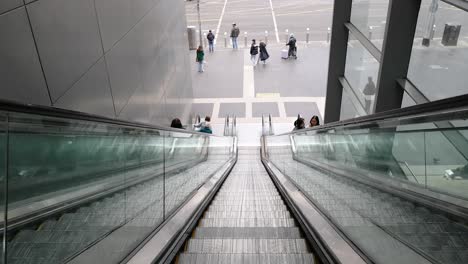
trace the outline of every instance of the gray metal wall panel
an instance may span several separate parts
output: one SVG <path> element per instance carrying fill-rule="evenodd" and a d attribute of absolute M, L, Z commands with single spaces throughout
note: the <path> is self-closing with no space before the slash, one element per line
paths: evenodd
<path fill-rule="evenodd" d="M 38 47 L 46 74 L 46 79 L 58 107 L 108 116 L 114 116 L 113 108 L 115 104 L 117 118 L 168 125 L 172 116 L 179 115 L 185 124 L 188 120 L 193 92 L 191 84 L 189 55 L 186 32 L 185 5 L 184 1 L 162 0 L 94 0 L 80 0 L 67 1 L 57 0 L 39 0 L 28 5 L 33 28 L 38 42 Z M 31 80 L 31 73 L 20 77 L 24 80 Z M 15 100 L 22 102 L 28 101 L 17 96 Z M 166 100 L 170 100 L 171 106 L 166 108 Z M 41 86 L 35 81 L 34 89 Z M 32 94 L 29 90 L 34 88 L 28 88 L 26 94 Z M 6 98 L 2 92 L 0 98 Z"/>
<path fill-rule="evenodd" d="M 24 3 L 23 2 L 22 0 L 3 0 L 1 1 L 0 2 L 0 14 L 1 14 L 8 11 L 20 6 Z"/>
<path fill-rule="evenodd" d="M 39 52 L 50 92 L 54 101 L 62 95 L 90 69 L 93 64 L 95 64 L 102 55 L 102 50 L 100 42 L 97 20 L 96 19 L 93 0 L 76 0 L 72 1 L 54 0 L 39 0 L 28 5 L 27 7 L 38 46 Z"/>
<path fill-rule="evenodd" d="M 89 113 L 103 115 L 109 117 L 115 117 L 115 113 L 106 70 L 104 59 L 102 58 L 63 96 L 56 102 L 54 106 Z"/>
<path fill-rule="evenodd" d="M 43 105 L 50 105 L 50 101 L 38 58 L 36 51 L 32 34 L 28 22 L 26 12 L 24 7 L 2 14 L 0 18 L 0 97 L 4 99 Z"/>

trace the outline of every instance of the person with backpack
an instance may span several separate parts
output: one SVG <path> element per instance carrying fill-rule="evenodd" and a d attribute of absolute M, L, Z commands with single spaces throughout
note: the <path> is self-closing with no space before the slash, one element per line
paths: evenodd
<path fill-rule="evenodd" d="M 209 34 L 208 32 L 207 36 L 209 47 L 209 52 L 212 53 L 214 52 L 214 41 L 215 37 L 211 30 L 209 30 Z"/>
<path fill-rule="evenodd" d="M 255 67 L 258 61 L 257 55 L 258 53 L 258 46 L 256 44 L 256 40 L 254 39 L 252 39 L 252 42 L 250 50 L 251 60 L 254 67 Z"/>
<path fill-rule="evenodd" d="M 296 39 L 292 33 L 289 38 L 288 43 L 285 45 L 289 46 L 288 57 L 288 58 L 293 57 L 295 59 L 297 59 L 297 52 Z"/>
<path fill-rule="evenodd" d="M 203 64 L 204 62 L 204 54 L 203 47 L 201 46 L 199 46 L 196 52 L 196 61 L 198 64 L 198 72 L 204 72 Z"/>
<path fill-rule="evenodd" d="M 266 48 L 266 43 L 265 43 L 262 41 L 260 41 L 259 47 L 260 53 L 259 58 L 261 62 L 262 60 L 263 64 L 266 64 L 266 60 L 270 57 L 269 56 L 268 52 Z"/>
<path fill-rule="evenodd" d="M 237 23 L 233 23 L 230 36 L 232 40 L 232 43 L 233 49 L 238 49 L 237 40 L 238 36 L 240 35 L 240 31 L 236 24 Z"/>

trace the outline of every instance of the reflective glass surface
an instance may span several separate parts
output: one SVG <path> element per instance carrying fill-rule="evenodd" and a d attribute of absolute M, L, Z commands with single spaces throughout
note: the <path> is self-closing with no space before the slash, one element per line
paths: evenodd
<path fill-rule="evenodd" d="M 422 192 L 430 191 L 436 198 L 438 194 L 448 195 L 461 201 L 468 201 L 468 162 L 460 146 L 467 142 L 467 132 L 466 121 L 451 121 L 455 127 L 450 129 L 441 129 L 432 123 L 401 125 L 396 127 L 374 128 L 335 129 L 318 131 L 306 131 L 290 135 L 272 136 L 266 137 L 268 158 L 274 166 L 291 179 L 306 196 L 358 247 L 375 263 L 421 263 L 422 260 L 434 263 L 466 263 L 468 259 L 466 252 L 468 245 L 464 242 L 468 234 L 468 228 L 438 212 L 372 186 L 364 179 L 377 180 L 383 186 L 390 184 L 401 188 L 416 187 Z"/>
<path fill-rule="evenodd" d="M 468 92 L 467 84 L 468 82 L 468 66 L 465 61 L 468 61 L 468 13 L 442 1 L 422 0 L 421 6 L 418 18 L 417 29 L 414 41 L 408 74 L 408 77 L 423 94 L 431 101 L 442 99 L 464 94 Z M 451 32 L 449 28 L 446 29 L 446 24 L 457 26 L 461 25 L 459 33 Z M 424 46 L 422 41 L 428 41 L 429 46 Z M 447 39 L 450 42 L 443 42 Z M 454 38 L 447 38 L 444 35 L 450 37 Z"/>
<path fill-rule="evenodd" d="M 343 89 L 341 107 L 340 120 L 344 120 L 352 118 L 359 117 L 360 115 L 358 110 L 357 107 L 361 107 L 362 109 L 362 105 L 357 100 L 353 101 L 351 97 L 352 96 L 354 96 L 354 94 L 350 94 L 347 90 L 348 89 Z M 355 103 L 359 103 L 356 107 Z"/>
<path fill-rule="evenodd" d="M 6 185 L 6 150 L 7 142 L 6 131 L 7 127 L 6 118 L 6 114 L 1 112 L 0 113 L 0 191 L 5 189 Z M 5 194 L 4 190 L 0 193 L 0 228 L 4 230 L 5 225 L 4 221 L 6 200 Z M 0 263 L 3 263 L 5 251 L 4 253 L 5 246 L 4 244 L 4 232 L 0 232 L 0 237 L 1 241 L 0 242 L 1 246 L 0 253 Z"/>
<path fill-rule="evenodd" d="M 345 76 L 354 92 L 368 114 L 372 113 L 375 99 L 376 87 L 376 83 L 378 75 L 379 65 L 378 61 L 370 54 L 360 42 L 356 40 L 350 35 L 348 46 L 346 61 Z"/>
<path fill-rule="evenodd" d="M 368 37 L 375 46 L 380 50 L 382 49 L 384 33 L 385 33 L 386 19 L 388 10 L 389 0 L 353 0 L 352 2 L 351 23 L 357 27 L 364 35 Z"/>
<path fill-rule="evenodd" d="M 233 137 L 217 137 L 181 131 L 174 132 L 158 129 L 145 128 L 17 113 L 8 113 L 8 143 L 5 136 L 6 120 L 0 113 L 0 208 L 5 211 L 5 198 L 8 193 L 7 263 L 64 263 L 76 257 L 80 263 L 94 263 L 99 255 L 99 259 L 107 263 L 118 263 L 136 247 L 167 218 L 199 187 L 233 157 Z M 38 220 L 31 222 L 31 216 L 46 213 Z M 5 193 L 5 182 L 8 178 L 8 187 Z M 2 210 L 0 225 L 4 225 Z M 7 164 L 8 174 L 4 173 Z M 30 224 L 21 224 L 23 220 Z"/>

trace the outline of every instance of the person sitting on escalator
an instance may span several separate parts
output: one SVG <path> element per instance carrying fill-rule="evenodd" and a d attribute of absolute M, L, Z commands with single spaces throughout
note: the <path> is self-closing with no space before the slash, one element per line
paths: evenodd
<path fill-rule="evenodd" d="M 200 123 L 200 128 L 199 132 L 212 134 L 211 120 L 210 116 L 206 116 L 205 119 L 205 121 Z"/>
<path fill-rule="evenodd" d="M 298 115 L 298 119 L 294 122 L 294 127 L 293 131 L 303 129 L 305 128 L 305 123 L 304 118 L 303 118 L 299 116 Z"/>

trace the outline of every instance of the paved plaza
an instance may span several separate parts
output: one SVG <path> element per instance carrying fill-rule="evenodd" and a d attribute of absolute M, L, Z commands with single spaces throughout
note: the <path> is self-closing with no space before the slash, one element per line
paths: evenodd
<path fill-rule="evenodd" d="M 328 28 L 332 25 L 333 0 L 200 0 L 202 30 L 203 34 L 212 29 L 216 36 L 216 50 L 214 54 L 206 54 L 206 71 L 202 74 L 196 73 L 195 55 L 192 50 L 192 75 L 195 101 L 193 110 L 201 115 L 213 115 L 215 122 L 222 123 L 226 115 L 236 115 L 242 123 L 257 123 L 263 114 L 271 114 L 276 122 L 292 122 L 299 113 L 307 119 L 315 113 L 323 118 L 329 53 L 329 36 Z M 468 61 L 468 14 L 440 1 L 436 17 L 436 32 L 429 48 L 421 45 L 431 0 L 422 0 L 408 77 L 429 99 L 434 100 L 466 93 L 468 80 L 466 61 Z M 354 0 L 351 20 L 365 35 L 369 36 L 376 47 L 381 49 L 383 45 L 382 39 L 385 31 L 388 0 Z M 362 46 L 357 40 L 351 39 L 347 59 L 346 76 L 361 101 L 365 99 L 361 92 L 370 76 L 377 80 L 379 64 Z M 267 65 L 252 66 L 247 49 L 252 38 L 267 41 L 270 55 Z M 448 47 L 440 44 L 445 23 L 461 24 L 462 28 L 457 47 Z M 299 43 L 299 60 L 281 60 L 280 55 L 281 49 L 285 48 L 287 33 L 294 33 Z M 233 52 L 228 36 L 233 22 L 238 24 L 241 34 L 238 40 L 240 49 Z M 188 25 L 198 26 L 196 1 L 187 1 L 186 8 Z M 414 104 L 409 98 L 405 98 L 404 105 Z"/>

